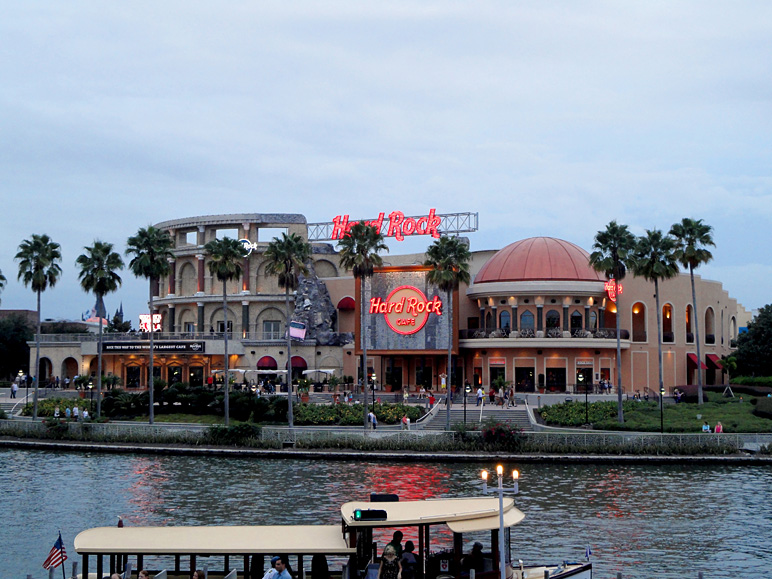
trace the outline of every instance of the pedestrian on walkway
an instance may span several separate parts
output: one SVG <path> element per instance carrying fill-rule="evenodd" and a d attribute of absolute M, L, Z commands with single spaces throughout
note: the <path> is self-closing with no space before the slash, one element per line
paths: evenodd
<path fill-rule="evenodd" d="M 18 382 L 13 382 L 11 386 L 11 398 L 14 399 L 17 397 L 18 388 L 19 388 Z"/>
<path fill-rule="evenodd" d="M 476 406 L 480 406 L 483 402 L 484 398 L 484 393 L 481 387 L 482 386 L 478 386 L 477 392 L 476 394 L 477 402 Z"/>
<path fill-rule="evenodd" d="M 375 430 L 377 429 L 377 418 L 373 411 L 370 411 L 368 415 L 368 420 L 372 426 L 372 429 Z"/>

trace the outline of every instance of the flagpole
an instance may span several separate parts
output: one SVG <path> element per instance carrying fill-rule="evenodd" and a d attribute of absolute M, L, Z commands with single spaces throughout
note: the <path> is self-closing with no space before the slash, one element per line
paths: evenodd
<path fill-rule="evenodd" d="M 66 579 L 65 572 L 65 561 L 62 561 L 61 566 L 63 579 Z M 62 546 L 63 549 L 64 547 L 63 542 L 61 536 L 61 530 L 59 530 L 59 539 Z"/>

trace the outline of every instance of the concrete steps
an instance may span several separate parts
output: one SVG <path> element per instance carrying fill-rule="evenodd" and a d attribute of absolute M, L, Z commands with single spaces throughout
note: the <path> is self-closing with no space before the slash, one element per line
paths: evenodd
<path fill-rule="evenodd" d="M 467 426 L 477 426 L 488 421 L 493 420 L 515 426 L 525 431 L 533 431 L 526 408 L 524 404 L 520 404 L 513 408 L 491 407 L 487 406 L 483 408 L 481 420 L 480 407 L 467 405 L 466 422 Z M 440 408 L 438 413 L 427 423 L 422 427 L 426 430 L 444 430 L 446 423 L 446 412 L 444 408 Z M 451 409 L 450 420 L 451 426 L 464 423 L 464 413 L 463 406 L 456 405 Z"/>

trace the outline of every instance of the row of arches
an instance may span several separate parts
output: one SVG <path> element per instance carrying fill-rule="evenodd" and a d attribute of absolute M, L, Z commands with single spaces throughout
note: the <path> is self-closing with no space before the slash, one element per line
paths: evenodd
<path fill-rule="evenodd" d="M 672 304 L 667 303 L 662 306 L 661 316 L 662 332 L 662 342 L 667 343 L 675 343 L 677 339 L 677 331 L 683 331 L 683 336 L 685 343 L 695 343 L 694 311 L 691 304 L 686 306 L 682 320 L 682 328 L 678 329 L 679 324 Z M 737 325 L 735 316 L 730 316 L 728 320 L 728 328 L 725 329 L 724 311 L 720 312 L 718 325 L 713 307 L 709 306 L 705 310 L 703 319 L 699 320 L 701 337 L 706 345 L 714 345 L 719 341 L 723 345 L 726 334 L 730 340 L 737 339 Z M 648 342 L 648 323 L 647 306 L 642 302 L 636 302 L 631 306 L 632 325 L 632 341 L 637 342 Z M 654 328 L 656 332 L 656 324 Z"/>

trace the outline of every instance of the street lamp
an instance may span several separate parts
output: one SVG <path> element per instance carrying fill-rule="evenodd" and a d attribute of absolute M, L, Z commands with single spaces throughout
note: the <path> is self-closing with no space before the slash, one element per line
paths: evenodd
<path fill-rule="evenodd" d="M 661 427 L 661 431 L 660 429 L 661 435 L 664 431 L 664 418 L 663 414 L 664 408 L 664 397 L 665 391 L 664 386 L 660 385 L 660 405 Z"/>
<path fill-rule="evenodd" d="M 18 372 L 17 376 L 17 380 L 20 386 L 24 375 L 21 369 Z M 25 381 L 26 387 L 25 404 L 28 398 L 28 384 L 26 380 Z"/>
<path fill-rule="evenodd" d="M 94 384 L 93 383 L 93 379 L 90 379 L 87 386 L 89 390 L 90 398 L 90 403 L 89 410 L 93 412 L 93 388 Z"/>
<path fill-rule="evenodd" d="M 464 387 L 464 423 L 466 426 L 466 422 L 467 416 L 466 417 L 467 394 L 471 392 L 471 385 L 467 382 Z"/>
<path fill-rule="evenodd" d="M 497 487 L 489 490 L 487 484 L 489 473 L 485 469 L 481 473 L 483 494 L 498 493 L 499 501 L 499 547 L 500 569 L 500 579 L 506 579 L 506 567 L 504 537 L 504 516 L 503 501 L 504 491 L 512 491 L 514 495 L 518 493 L 518 487 L 519 473 L 516 469 L 512 471 L 513 481 L 513 487 L 505 488 L 503 485 L 503 465 L 497 465 L 496 470 L 498 481 Z"/>

